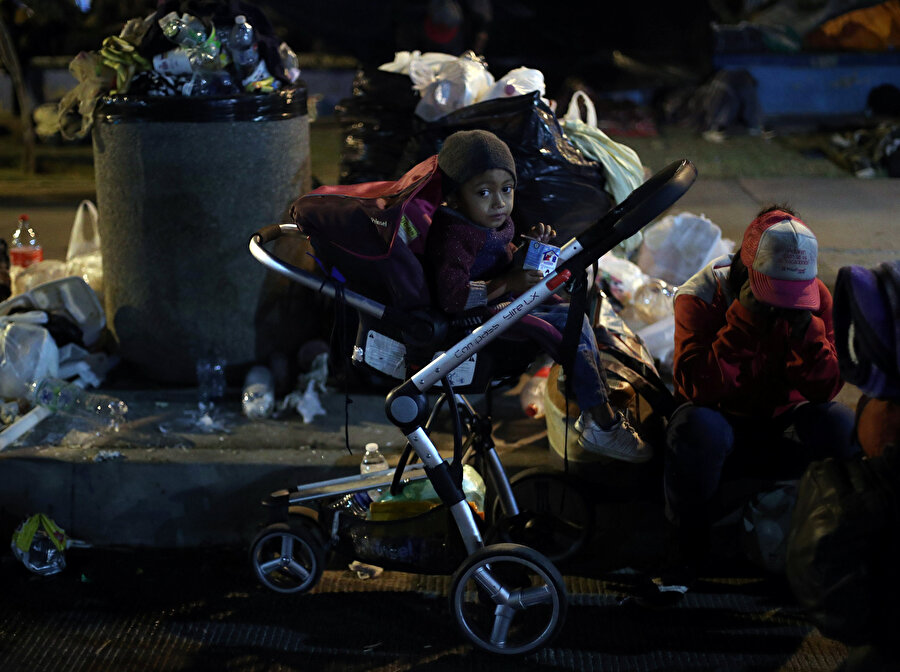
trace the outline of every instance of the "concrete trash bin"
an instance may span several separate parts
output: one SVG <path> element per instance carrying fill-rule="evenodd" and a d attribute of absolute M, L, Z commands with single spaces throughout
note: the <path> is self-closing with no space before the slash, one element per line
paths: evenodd
<path fill-rule="evenodd" d="M 227 97 L 105 97 L 97 107 L 93 132 L 93 143 L 107 322 L 118 344 L 120 357 L 153 380 L 168 383 L 190 383 L 196 380 L 196 360 L 210 356 L 222 357 L 229 366 L 243 366 L 266 357 L 273 344 L 257 342 L 255 318 L 267 271 L 248 253 L 249 236 L 265 225 L 287 222 L 290 202 L 310 189 L 309 127 L 305 87 L 295 87 L 270 94 Z"/>

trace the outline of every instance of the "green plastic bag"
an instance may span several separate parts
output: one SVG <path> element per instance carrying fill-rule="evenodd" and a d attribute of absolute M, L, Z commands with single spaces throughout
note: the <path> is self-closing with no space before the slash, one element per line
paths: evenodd
<path fill-rule="evenodd" d="M 618 205 L 633 191 L 644 182 L 644 169 L 638 154 L 631 148 L 614 141 L 598 128 L 594 103 L 581 89 L 573 94 L 563 121 L 564 130 L 571 141 L 585 156 L 602 164 L 607 174 L 606 189 Z M 582 116 L 580 103 L 585 107 L 585 117 Z"/>

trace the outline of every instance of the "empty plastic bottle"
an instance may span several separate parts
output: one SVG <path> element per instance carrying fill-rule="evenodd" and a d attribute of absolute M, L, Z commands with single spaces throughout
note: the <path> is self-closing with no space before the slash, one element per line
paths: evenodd
<path fill-rule="evenodd" d="M 239 74 L 242 85 L 245 89 L 255 83 L 272 77 L 267 68 L 265 62 L 260 56 L 254 28 L 244 15 L 237 15 L 227 41 L 233 61 Z"/>
<path fill-rule="evenodd" d="M 117 432 L 121 424 L 125 422 L 128 409 L 126 402 L 114 397 L 84 390 L 76 385 L 60 379 L 50 377 L 42 379 L 32 384 L 32 395 L 33 403 L 55 412 L 64 413 L 98 421 Z"/>
<path fill-rule="evenodd" d="M 208 40 L 210 33 L 206 26 L 202 20 L 188 13 L 182 13 L 181 20 L 187 34 L 190 38 L 199 40 L 198 46 L 204 43 Z"/>
<path fill-rule="evenodd" d="M 371 503 L 371 499 L 366 492 L 356 492 L 345 495 L 327 506 L 333 510 L 338 511 L 363 519 L 367 518 L 368 513 Z"/>
<path fill-rule="evenodd" d="M 226 378 L 225 374 L 226 362 L 223 358 L 212 355 L 197 360 L 196 368 L 198 387 L 199 408 L 203 412 L 210 412 L 214 407 L 216 402 L 224 397 L 226 386 Z"/>
<path fill-rule="evenodd" d="M 206 29 L 202 22 L 197 18 L 187 14 L 180 18 L 174 10 L 157 21 L 163 33 L 169 40 L 185 48 L 193 48 L 202 45 L 207 39 Z"/>
<path fill-rule="evenodd" d="M 296 54 L 286 42 L 282 42 L 279 46 L 278 50 L 285 76 L 292 83 L 298 79 L 301 73 L 300 69 L 299 60 Z"/>
<path fill-rule="evenodd" d="M 382 454 L 377 443 L 372 442 L 365 445 L 365 452 L 360 465 L 360 472 L 363 474 L 385 470 L 390 468 L 386 459 Z M 378 501 L 382 493 L 381 489 L 376 488 L 368 491 L 369 497 L 374 501 Z"/>
<path fill-rule="evenodd" d="M 275 402 L 274 384 L 272 373 L 267 367 L 258 365 L 251 368 L 245 378 L 242 396 L 242 405 L 244 416 L 256 420 L 269 417 L 273 413 Z"/>
<path fill-rule="evenodd" d="M 536 419 L 544 417 L 544 397 L 550 370 L 550 366 L 542 366 L 525 385 L 520 394 L 520 403 L 524 413 L 529 417 Z"/>
<path fill-rule="evenodd" d="M 43 250 L 37 239 L 36 233 L 31 225 L 28 214 L 22 214 L 18 219 L 17 228 L 12 237 L 11 245 L 9 250 L 10 264 L 24 268 L 43 260 Z"/>
<path fill-rule="evenodd" d="M 237 91 L 230 74 L 225 70 L 210 70 L 199 68 L 193 72 L 191 78 L 182 87 L 182 96 L 210 96 L 229 95 Z"/>
<path fill-rule="evenodd" d="M 657 322 L 673 314 L 674 310 L 674 296 L 677 288 L 670 285 L 661 279 L 651 278 L 636 290 L 632 302 L 634 307 L 634 311 L 640 319 L 649 324 Z"/>

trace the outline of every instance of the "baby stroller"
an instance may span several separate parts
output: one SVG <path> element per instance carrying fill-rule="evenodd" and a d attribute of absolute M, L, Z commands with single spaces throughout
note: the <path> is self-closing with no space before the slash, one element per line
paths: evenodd
<path fill-rule="evenodd" d="M 429 574 L 452 574 L 449 596 L 451 612 L 464 635 L 479 648 L 498 654 L 524 654 L 546 645 L 563 627 L 568 604 L 562 575 L 547 557 L 531 547 L 514 543 L 485 543 L 486 529 L 463 493 L 460 408 L 467 410 L 462 394 L 483 391 L 498 377 L 525 370 L 522 359 L 511 355 L 515 340 L 492 346 L 528 321 L 529 313 L 608 251 L 661 214 L 683 195 L 697 177 L 690 161 L 675 161 L 638 187 L 628 198 L 561 249 L 559 266 L 538 284 L 491 315 L 453 321 L 430 306 L 424 272 L 415 253 L 423 249 L 430 214 L 437 205 L 440 188 L 435 157 L 416 166 L 397 183 L 371 183 L 337 191 L 322 187 L 295 202 L 293 223 L 268 226 L 251 236 L 250 251 L 267 268 L 356 310 L 361 322 L 353 360 L 405 380 L 386 395 L 385 415 L 407 437 L 407 451 L 395 469 L 292 487 L 272 493 L 264 500 L 273 521 L 261 531 L 251 546 L 251 561 L 258 579 L 276 592 L 305 592 L 317 585 L 329 550 L 339 550 L 386 568 Z M 368 520 L 360 515 L 354 495 L 380 487 L 394 492 L 414 481 L 428 478 L 443 505 L 408 519 L 386 522 Z M 281 236 L 308 235 L 318 259 L 331 268 L 331 278 L 307 272 L 275 256 L 265 246 Z M 499 458 L 490 441 L 480 441 L 481 465 L 508 513 L 516 513 L 516 502 Z M 456 429 L 452 461 L 444 459 L 430 437 L 429 428 L 439 407 L 447 404 Z M 438 385 L 444 391 L 431 408 L 425 394 Z M 536 338 L 552 349 L 554 338 L 536 327 Z M 419 462 L 407 464 L 410 451 Z M 467 427 L 478 432 L 477 422 Z"/>

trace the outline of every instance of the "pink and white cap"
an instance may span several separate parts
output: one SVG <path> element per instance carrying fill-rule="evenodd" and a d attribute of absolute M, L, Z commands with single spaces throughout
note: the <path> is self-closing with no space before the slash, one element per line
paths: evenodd
<path fill-rule="evenodd" d="M 783 308 L 818 310 L 820 302 L 817 280 L 817 240 L 811 230 L 800 220 L 783 211 L 773 210 L 762 215 L 754 220 L 745 232 L 740 253 L 741 259 L 749 271 L 750 282 L 754 295 L 762 302 Z"/>

